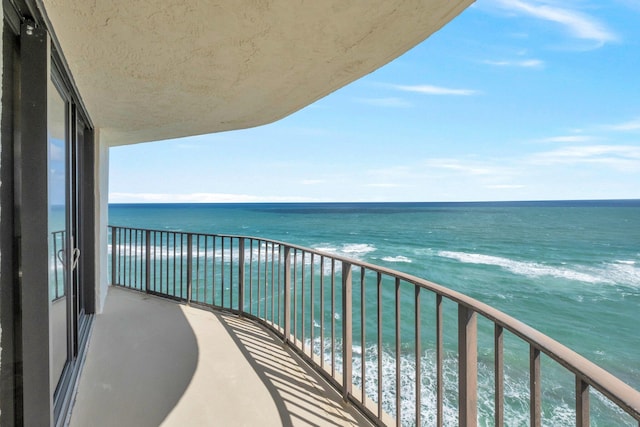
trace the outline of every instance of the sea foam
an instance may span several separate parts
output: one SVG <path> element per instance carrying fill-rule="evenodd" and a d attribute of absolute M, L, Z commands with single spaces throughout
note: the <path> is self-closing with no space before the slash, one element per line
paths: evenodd
<path fill-rule="evenodd" d="M 506 426 L 529 425 L 529 385 L 525 373 L 515 371 L 507 363 L 504 375 L 504 422 Z M 561 427 L 575 425 L 575 410 L 573 406 L 573 383 L 569 382 L 563 385 L 554 384 L 553 390 L 544 389 L 546 397 L 542 413 L 544 424 Z M 421 405 L 420 409 L 423 425 L 435 425 L 437 418 L 436 395 L 436 355 L 434 350 L 428 349 L 422 353 L 421 362 L 420 383 Z M 352 345 L 352 363 L 353 385 L 361 390 L 363 386 L 362 375 L 363 352 L 365 368 L 365 392 L 370 399 L 377 402 L 378 372 L 378 351 L 375 345 L 365 347 L 364 351 L 360 345 Z M 415 425 L 416 402 L 416 364 L 414 355 L 402 352 L 400 362 L 401 425 L 406 426 Z M 458 362 L 456 352 L 446 351 L 443 358 L 444 401 L 443 410 L 444 426 L 458 426 L 457 392 L 458 380 Z M 492 426 L 494 418 L 493 386 L 494 388 L 493 361 L 491 357 L 478 360 L 478 425 L 483 426 Z M 395 351 L 384 346 L 381 353 L 382 409 L 386 413 L 395 419 L 397 412 L 395 405 L 396 399 L 396 364 Z M 599 418 L 604 415 L 611 423 L 625 418 L 618 408 L 599 393 L 595 393 L 593 418 Z M 306 347 L 312 347 L 315 354 L 322 353 L 326 369 L 330 369 L 332 340 L 325 338 L 323 346 L 317 336 L 312 344 L 307 338 Z M 335 342 L 335 368 L 337 372 L 342 372 L 342 342 L 338 338 Z M 609 415 L 602 414 L 604 408 L 608 408 Z"/>
<path fill-rule="evenodd" d="M 619 260 L 613 263 L 607 263 L 602 270 L 602 274 L 609 278 L 616 283 L 629 285 L 635 287 L 640 288 L 640 267 L 636 266 L 635 261 L 621 261 Z"/>
<path fill-rule="evenodd" d="M 404 256 L 396 256 L 394 257 L 388 256 L 384 257 L 380 259 L 387 262 L 398 263 L 412 263 L 411 259 Z"/>
<path fill-rule="evenodd" d="M 546 265 L 534 262 L 520 261 L 514 260 L 507 258 L 482 254 L 450 251 L 439 251 L 438 256 L 446 258 L 454 259 L 463 263 L 487 265 L 497 266 L 515 274 L 533 278 L 548 276 L 564 279 L 590 283 L 613 283 L 615 282 L 603 275 L 582 272 L 569 268 Z"/>
<path fill-rule="evenodd" d="M 375 246 L 365 243 L 352 243 L 348 244 L 344 244 L 339 247 L 333 245 L 327 244 L 321 244 L 314 247 L 316 250 L 339 256 L 347 257 L 352 258 L 357 260 L 361 260 L 363 256 L 368 254 L 377 250 Z"/>
<path fill-rule="evenodd" d="M 372 245 L 368 244 L 362 244 L 356 243 L 358 244 L 347 244 L 343 245 L 342 252 L 346 254 L 352 254 L 357 256 L 366 254 L 371 252 L 376 251 L 376 247 Z"/>

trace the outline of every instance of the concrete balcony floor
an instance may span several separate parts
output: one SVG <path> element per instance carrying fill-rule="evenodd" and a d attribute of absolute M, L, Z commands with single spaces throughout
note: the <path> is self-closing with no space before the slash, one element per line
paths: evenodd
<path fill-rule="evenodd" d="M 311 425 L 371 425 L 352 406 L 343 402 L 340 395 L 274 335 L 255 323 L 230 315 L 202 310 L 160 298 L 118 288 L 110 288 L 103 315 L 96 316 L 71 418 L 70 426 L 288 426 Z"/>

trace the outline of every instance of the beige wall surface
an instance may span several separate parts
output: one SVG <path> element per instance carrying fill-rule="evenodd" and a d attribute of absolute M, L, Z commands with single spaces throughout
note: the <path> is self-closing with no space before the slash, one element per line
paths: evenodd
<path fill-rule="evenodd" d="M 293 2 L 272 0 L 164 0 L 161 8 L 156 0 L 115 0 L 96 2 L 81 0 L 42 0 L 80 92 L 96 127 L 101 128 L 102 138 L 111 145 L 136 143 L 258 126 L 280 119 L 393 60 L 438 30 L 471 4 L 473 0 L 381 0 L 359 1 L 338 0 Z"/>
<path fill-rule="evenodd" d="M 95 203 L 95 245 L 96 243 L 95 253 L 97 257 L 95 261 L 96 283 L 95 295 L 96 309 L 96 313 L 102 313 L 109 285 L 108 280 L 108 245 L 109 247 L 107 224 L 108 226 L 108 204 L 109 182 L 109 149 L 106 142 L 102 139 L 100 129 L 95 129 L 94 133 L 95 137 L 95 156 L 94 163 L 96 166 L 94 173 L 94 183 L 96 184 Z"/>

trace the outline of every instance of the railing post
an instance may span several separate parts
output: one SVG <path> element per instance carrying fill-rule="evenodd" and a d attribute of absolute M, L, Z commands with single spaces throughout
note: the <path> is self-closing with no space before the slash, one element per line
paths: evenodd
<path fill-rule="evenodd" d="M 576 378 L 576 427 L 585 427 L 590 425 L 589 398 L 589 384 L 582 380 L 582 377 L 577 375 Z"/>
<path fill-rule="evenodd" d="M 116 237 L 117 231 L 115 227 L 110 227 L 111 229 L 112 234 L 111 239 L 112 240 L 111 245 L 112 264 L 111 273 L 111 283 L 112 285 L 116 285 L 116 266 L 117 262 L 116 249 Z"/>
<path fill-rule="evenodd" d="M 395 355 L 396 355 L 395 359 L 396 369 L 395 374 L 396 378 L 395 385 L 396 391 L 395 395 L 396 411 L 396 426 L 401 427 L 402 415 L 402 391 L 401 387 L 402 383 L 401 376 L 401 361 L 402 363 L 401 351 L 401 282 L 399 277 L 395 277 Z"/>
<path fill-rule="evenodd" d="M 290 318 L 291 314 L 290 312 L 291 298 L 290 294 L 291 280 L 291 248 L 285 245 L 284 264 L 284 332 L 284 341 L 288 343 L 290 340 L 290 329 L 291 331 Z"/>
<path fill-rule="evenodd" d="M 530 427 L 541 427 L 541 396 L 540 357 L 542 352 L 532 344 L 530 347 Z"/>
<path fill-rule="evenodd" d="M 437 412 L 436 427 L 443 427 L 443 417 L 444 413 L 443 408 L 444 388 L 443 373 L 443 357 L 444 353 L 443 336 L 443 298 L 441 294 L 437 294 L 436 297 L 436 398 Z"/>
<path fill-rule="evenodd" d="M 376 306 L 377 312 L 377 360 L 378 364 L 377 369 L 377 399 L 378 403 L 377 412 L 378 419 L 382 419 L 383 409 L 382 405 L 383 403 L 383 383 L 382 350 L 382 276 L 380 272 L 377 272 L 377 302 Z"/>
<path fill-rule="evenodd" d="M 415 393 L 416 397 L 415 400 L 416 404 L 415 423 L 416 426 L 421 426 L 422 424 L 421 412 L 422 408 L 421 401 L 421 359 L 422 355 L 421 344 L 421 312 L 420 295 L 421 287 L 417 285 L 414 285 L 415 300 L 414 298 L 415 312 L 414 318 L 415 320 L 415 367 Z"/>
<path fill-rule="evenodd" d="M 346 402 L 349 396 L 352 392 L 352 264 L 342 261 L 342 324 L 343 346 L 343 398 Z"/>
<path fill-rule="evenodd" d="M 241 237 L 239 239 L 239 245 L 238 249 L 239 253 L 238 262 L 238 284 L 239 288 L 238 293 L 239 297 L 238 306 L 238 310 L 241 316 L 243 315 L 244 311 L 244 293 L 245 271 L 245 239 Z"/>
<path fill-rule="evenodd" d="M 151 239 L 151 231 L 146 229 L 145 234 L 145 291 L 148 293 L 150 290 L 150 282 L 151 260 L 151 249 L 150 251 L 151 245 L 150 243 Z"/>
<path fill-rule="evenodd" d="M 495 405 L 495 427 L 503 427 L 504 423 L 504 359 L 503 350 L 504 348 L 503 327 L 495 323 L 494 328 L 494 361 L 495 383 L 494 393 Z"/>
<path fill-rule="evenodd" d="M 59 289 L 58 266 L 58 258 L 54 262 L 54 267 L 55 289 L 55 298 L 58 299 L 59 297 Z M 53 232 L 52 234 L 53 246 L 53 254 L 55 254 L 57 258 L 58 251 L 57 244 L 57 234 L 59 234 L 59 232 Z"/>
<path fill-rule="evenodd" d="M 192 265 L 192 238 L 193 236 L 190 232 L 187 236 L 187 272 L 186 270 L 187 276 L 187 304 L 191 304 L 192 294 L 192 274 L 193 270 Z"/>
<path fill-rule="evenodd" d="M 458 308 L 458 341 L 459 363 L 459 427 L 471 427 L 477 425 L 477 314 L 471 309 L 459 303 Z"/>

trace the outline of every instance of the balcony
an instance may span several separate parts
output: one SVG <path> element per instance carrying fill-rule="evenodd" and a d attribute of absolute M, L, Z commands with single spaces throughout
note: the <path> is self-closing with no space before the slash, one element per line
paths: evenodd
<path fill-rule="evenodd" d="M 258 415 L 260 424 L 290 425 L 300 423 L 327 424 L 465 425 L 558 424 L 554 415 L 563 410 L 563 425 L 640 425 L 640 393 L 589 361 L 550 338 L 483 303 L 433 283 L 389 269 L 290 244 L 256 238 L 111 227 L 111 288 L 104 314 L 97 318 L 71 423 L 84 426 L 89 421 L 122 417 L 121 424 L 147 425 L 198 424 L 212 419 L 222 424 L 255 423 L 250 417 Z M 515 379 L 528 391 L 526 401 L 513 402 L 507 391 Z M 520 353 L 513 351 L 512 342 L 517 340 Z"/>
<path fill-rule="evenodd" d="M 366 419 L 352 406 L 344 403 L 341 396 L 272 333 L 254 323 L 229 314 L 194 308 L 177 302 L 113 287 L 109 291 L 104 313 L 96 319 L 70 425 L 75 426 L 96 426 L 133 425 L 138 426 L 237 425 L 291 426 L 300 425 L 369 425 Z"/>

